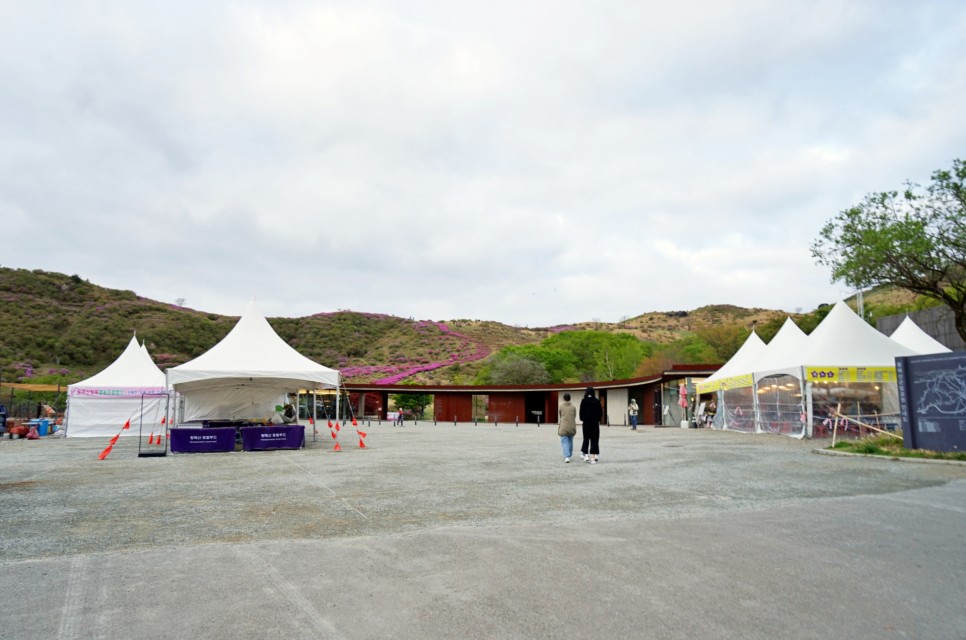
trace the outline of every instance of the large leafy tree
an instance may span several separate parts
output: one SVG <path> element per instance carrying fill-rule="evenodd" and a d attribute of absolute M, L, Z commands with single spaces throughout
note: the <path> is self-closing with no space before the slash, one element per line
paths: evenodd
<path fill-rule="evenodd" d="M 401 393 L 399 394 L 393 394 L 391 397 L 394 404 L 397 408 L 405 411 L 417 417 L 422 417 L 426 407 L 430 405 L 433 399 L 431 394 L 411 393 Z"/>
<path fill-rule="evenodd" d="M 933 173 L 931 183 L 926 187 L 908 182 L 904 190 L 868 194 L 860 204 L 843 211 L 827 223 L 811 246 L 812 254 L 820 263 L 831 268 L 833 281 L 841 281 L 856 288 L 884 284 L 898 286 L 945 304 L 952 310 L 958 334 L 966 341 L 966 161 L 954 160 L 951 170 L 939 170 Z"/>
<path fill-rule="evenodd" d="M 540 384 L 550 382 L 551 377 L 544 363 L 521 355 L 511 354 L 506 357 L 498 359 L 492 366 L 491 379 L 493 384 Z"/>

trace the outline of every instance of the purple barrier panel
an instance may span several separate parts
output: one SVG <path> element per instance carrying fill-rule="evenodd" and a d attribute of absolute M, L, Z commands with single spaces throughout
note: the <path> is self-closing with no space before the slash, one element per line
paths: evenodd
<path fill-rule="evenodd" d="M 274 449 L 298 449 L 304 445 L 304 425 L 268 425 L 270 426 L 241 427 L 243 449 L 247 451 Z"/>
<path fill-rule="evenodd" d="M 181 453 L 212 452 L 233 452 L 235 447 L 236 431 L 234 427 L 224 428 L 171 428 L 170 433 L 170 439 L 171 451 Z"/>

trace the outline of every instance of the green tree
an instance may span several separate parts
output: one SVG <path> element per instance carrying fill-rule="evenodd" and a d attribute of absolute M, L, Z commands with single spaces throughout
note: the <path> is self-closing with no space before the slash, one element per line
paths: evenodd
<path fill-rule="evenodd" d="M 819 237 L 811 245 L 812 254 L 818 262 L 831 268 L 833 281 L 840 281 L 857 288 L 886 284 L 891 284 L 939 301 L 951 308 L 958 334 L 966 341 L 966 162 L 954 159 L 952 169 L 933 172 L 931 184 L 925 188 L 910 182 L 902 193 L 895 191 L 868 194 L 860 204 L 841 212 L 824 226 Z"/>
<path fill-rule="evenodd" d="M 650 355 L 650 346 L 630 334 L 599 331 L 567 331 L 552 336 L 544 341 L 541 346 L 570 352 L 573 356 L 579 377 L 584 381 L 597 380 L 612 380 L 632 377 L 641 360 Z"/>
<path fill-rule="evenodd" d="M 510 354 L 506 357 L 500 358 L 493 364 L 490 375 L 493 384 L 541 384 L 550 382 L 551 377 L 545 365 L 537 360 L 514 354 Z"/>
<path fill-rule="evenodd" d="M 423 393 L 403 393 L 399 394 L 394 394 L 390 397 L 397 408 L 412 414 L 417 417 L 423 417 L 424 411 L 432 402 L 432 395 Z"/>
<path fill-rule="evenodd" d="M 716 361 L 723 363 L 730 359 L 744 343 L 750 334 L 750 330 L 740 325 L 734 324 L 713 324 L 709 325 L 699 325 L 695 330 L 695 334 L 703 340 L 714 352 Z"/>

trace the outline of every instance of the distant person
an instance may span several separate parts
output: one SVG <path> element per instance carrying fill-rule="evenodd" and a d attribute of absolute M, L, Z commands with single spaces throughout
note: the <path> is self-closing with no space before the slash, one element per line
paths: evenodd
<path fill-rule="evenodd" d="M 7 409 L 4 404 L 0 401 L 0 432 L 4 432 L 6 429 L 7 414 Z"/>
<path fill-rule="evenodd" d="M 632 398 L 628 406 L 628 413 L 630 421 L 631 426 L 631 430 L 636 430 L 639 410 L 636 400 Z"/>
<path fill-rule="evenodd" d="M 579 416 L 582 423 L 582 440 L 581 451 L 583 460 L 594 464 L 598 462 L 599 450 L 600 421 L 603 415 L 602 406 L 592 387 L 587 387 L 584 396 L 581 401 L 579 411 Z"/>
<path fill-rule="evenodd" d="M 570 463 L 573 450 L 573 440 L 576 434 L 576 418 L 577 408 L 571 401 L 571 397 L 569 393 L 563 394 L 563 401 L 558 410 L 558 434 L 561 440 L 562 451 L 565 463 Z"/>

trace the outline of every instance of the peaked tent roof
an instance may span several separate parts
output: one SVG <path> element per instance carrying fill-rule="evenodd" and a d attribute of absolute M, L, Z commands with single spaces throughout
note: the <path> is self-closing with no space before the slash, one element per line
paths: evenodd
<path fill-rule="evenodd" d="M 921 355 L 944 353 L 951 352 L 951 350 L 921 329 L 909 316 L 907 316 L 891 335 L 891 339 L 915 351 Z"/>
<path fill-rule="evenodd" d="M 808 338 L 807 351 L 799 364 L 810 366 L 869 367 L 895 367 L 895 357 L 917 355 L 915 351 L 902 345 L 881 333 L 859 317 L 844 301 L 839 301 Z"/>
<path fill-rule="evenodd" d="M 767 347 L 755 331 L 752 331 L 743 344 L 725 364 L 709 377 L 698 384 L 698 393 L 707 393 L 718 389 L 724 386 L 724 381 L 734 376 L 749 375 L 752 370 L 749 367 Z"/>
<path fill-rule="evenodd" d="M 801 365 L 801 360 L 807 349 L 808 337 L 789 316 L 785 322 L 756 361 L 750 364 L 752 372 L 757 372 L 779 373 Z"/>
<path fill-rule="evenodd" d="M 135 335 L 121 354 L 113 363 L 97 374 L 85 380 L 69 385 L 69 388 L 115 388 L 132 387 L 165 388 L 165 374 L 156 365 L 151 358 L 146 349 L 139 344 Z"/>
<path fill-rule="evenodd" d="M 243 379 L 284 380 L 295 382 L 316 383 L 320 386 L 337 387 L 339 383 L 339 372 L 314 362 L 301 354 L 279 337 L 260 311 L 253 298 L 245 312 L 231 331 L 218 343 L 202 355 L 186 363 L 167 370 L 167 381 L 172 386 L 221 379 Z"/>

